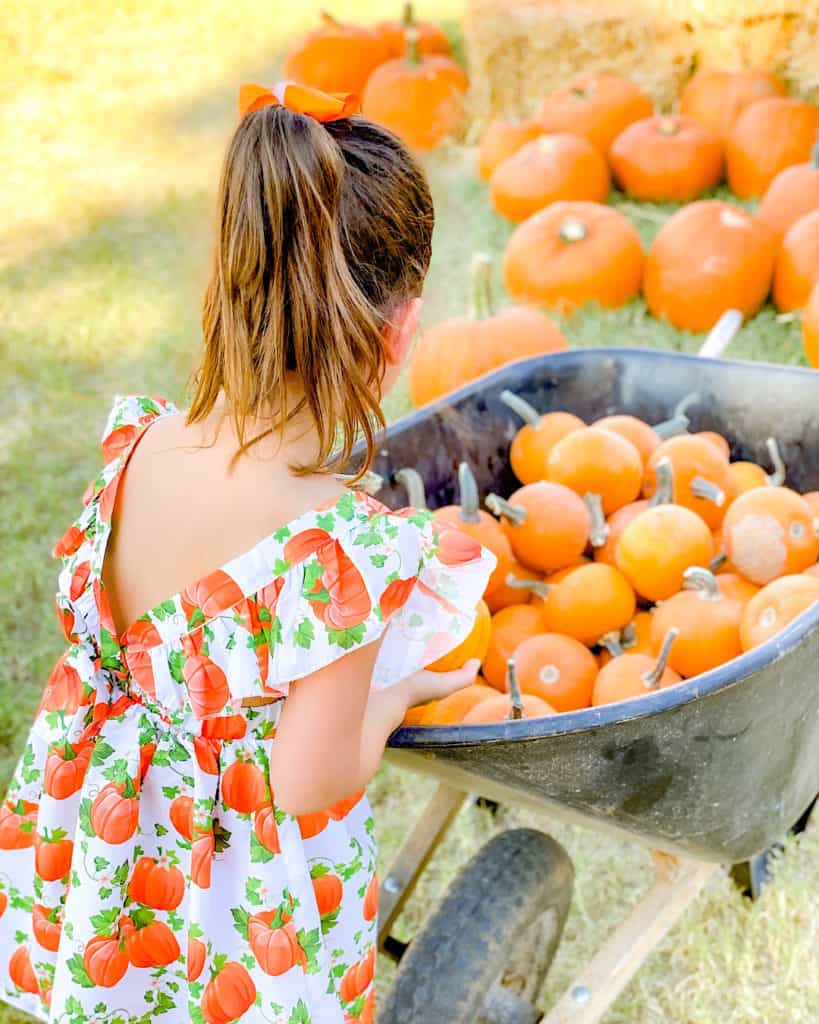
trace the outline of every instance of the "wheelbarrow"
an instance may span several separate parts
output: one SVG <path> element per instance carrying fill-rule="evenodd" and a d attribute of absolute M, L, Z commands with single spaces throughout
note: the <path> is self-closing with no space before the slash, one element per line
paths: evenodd
<path fill-rule="evenodd" d="M 542 718 L 476 726 L 402 727 L 390 738 L 388 761 L 437 778 L 440 784 L 381 884 L 379 943 L 397 959 L 405 949 L 389 932 L 438 842 L 467 795 L 630 837 L 654 850 L 656 883 L 544 1019 L 542 1024 L 591 1024 L 601 1020 L 613 1001 L 720 865 L 730 868 L 754 894 L 763 880 L 767 852 L 806 816 L 819 791 L 819 603 L 770 641 L 725 665 L 677 685 L 629 701 Z M 378 498 L 397 507 L 407 502 L 395 472 L 410 465 L 422 475 L 431 509 L 456 500 L 457 465 L 464 459 L 472 466 L 481 493 L 510 494 L 518 485 L 508 465 L 509 445 L 521 423 L 500 398 L 507 388 L 541 411 L 569 410 L 589 422 L 608 414 L 628 412 L 654 424 L 668 419 L 682 402 L 694 430 L 716 430 L 730 441 L 732 458 L 766 462 L 766 439 L 775 436 L 787 467 L 787 484 L 801 491 L 819 489 L 819 375 L 816 371 L 644 350 L 588 348 L 535 358 L 501 369 L 440 402 L 406 416 L 388 430 L 374 469 L 385 481 Z M 533 829 L 500 834 L 478 853 L 407 950 L 378 1019 L 386 1024 L 464 1024 L 485 1021 L 525 1024 L 541 1019 L 531 1006 L 559 941 L 571 896 L 573 872 L 566 852 L 551 838 Z M 721 348 L 718 336 L 707 343 L 708 354 Z M 498 921 L 510 924 L 498 935 Z"/>

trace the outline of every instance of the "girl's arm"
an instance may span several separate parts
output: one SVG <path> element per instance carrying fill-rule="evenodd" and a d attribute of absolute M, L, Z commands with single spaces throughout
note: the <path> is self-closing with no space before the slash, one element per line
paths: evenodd
<path fill-rule="evenodd" d="M 473 682 L 480 666 L 476 659 L 455 672 L 441 673 L 422 671 L 385 690 L 370 692 L 370 682 L 381 643 L 374 643 L 353 652 L 315 673 L 293 684 L 283 707 L 270 757 L 270 776 L 276 804 L 285 812 L 300 815 L 323 810 L 364 787 L 375 773 L 390 734 L 399 726 L 408 707 L 442 697 Z"/>

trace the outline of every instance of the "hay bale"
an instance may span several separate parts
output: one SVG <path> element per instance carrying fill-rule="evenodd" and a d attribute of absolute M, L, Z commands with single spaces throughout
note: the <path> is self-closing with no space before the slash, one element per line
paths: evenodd
<path fill-rule="evenodd" d="M 791 39 L 788 54 L 783 72 L 793 91 L 819 105 L 819 0 L 810 0 Z"/>
<path fill-rule="evenodd" d="M 682 21 L 665 16 L 649 17 L 652 0 L 625 0 L 614 7 L 601 0 L 470 0 L 465 27 L 472 84 L 470 99 L 472 116 L 479 127 L 495 116 L 522 117 L 531 115 L 544 95 L 579 73 L 610 72 L 630 77 L 648 92 L 661 110 L 669 108 L 692 69 L 694 57 L 693 33 Z"/>

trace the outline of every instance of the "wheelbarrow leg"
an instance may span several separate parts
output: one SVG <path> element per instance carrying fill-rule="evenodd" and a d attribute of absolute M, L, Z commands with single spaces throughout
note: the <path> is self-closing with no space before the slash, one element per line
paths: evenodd
<path fill-rule="evenodd" d="M 697 861 L 679 860 L 668 855 L 654 853 L 656 880 L 649 892 L 604 944 L 556 1005 L 543 1020 L 541 1024 L 598 1024 L 625 986 L 718 869 L 717 865 Z"/>
<path fill-rule="evenodd" d="M 466 798 L 466 793 L 444 784 L 439 784 L 423 811 L 413 830 L 404 842 L 381 885 L 379 894 L 378 943 L 380 949 L 398 961 L 406 946 L 391 937 L 390 930 L 413 891 L 422 872 Z"/>

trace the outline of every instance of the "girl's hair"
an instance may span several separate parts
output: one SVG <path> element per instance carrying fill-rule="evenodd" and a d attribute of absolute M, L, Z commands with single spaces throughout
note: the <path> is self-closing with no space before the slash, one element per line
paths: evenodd
<path fill-rule="evenodd" d="M 266 435 L 278 431 L 306 408 L 315 425 L 320 446 L 314 464 L 292 467 L 298 473 L 321 472 L 346 463 L 360 434 L 368 446 L 364 469 L 374 459 L 376 429 L 385 425 L 378 393 L 386 363 L 384 330 L 397 306 L 419 295 L 429 263 L 434 218 L 431 197 L 423 171 L 395 135 L 358 116 L 324 124 L 277 106 L 267 106 L 243 117 L 228 147 L 218 193 L 218 230 L 214 264 L 203 308 L 204 356 L 194 376 L 194 394 L 188 415 L 189 424 L 206 418 L 224 388 L 242 452 Z M 294 408 L 286 408 L 286 374 L 297 374 L 305 396 Z M 270 429 L 251 439 L 246 438 L 246 417 L 273 417 Z"/>

